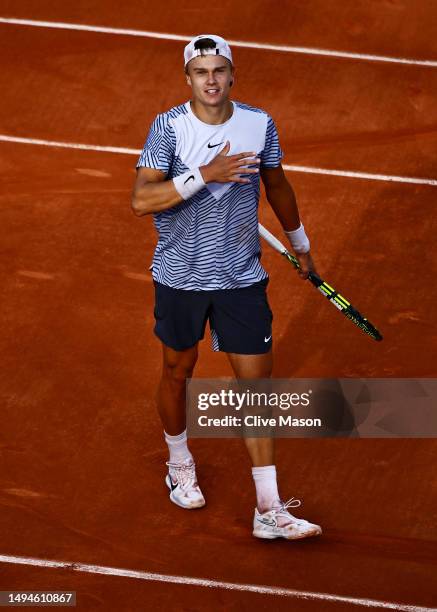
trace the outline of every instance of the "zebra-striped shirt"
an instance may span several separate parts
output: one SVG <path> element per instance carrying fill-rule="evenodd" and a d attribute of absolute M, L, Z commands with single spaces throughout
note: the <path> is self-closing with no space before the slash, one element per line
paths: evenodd
<path fill-rule="evenodd" d="M 260 192 L 260 178 L 258 173 L 247 175 L 251 183 L 209 183 L 194 196 L 167 210 L 154 214 L 154 221 L 159 237 L 152 264 L 152 276 L 158 282 L 174 288 L 192 290 L 208 290 L 242 288 L 268 277 L 260 262 L 261 251 L 258 229 L 258 207 Z M 263 110 L 232 100 L 233 114 L 225 123 L 217 125 L 206 124 L 195 116 L 189 101 L 157 116 L 152 125 L 136 167 L 146 167 L 163 171 L 171 179 L 189 170 L 209 163 L 223 147 L 226 141 L 230 141 L 229 155 L 247 151 L 256 151 L 261 160 L 261 167 L 270 168 L 279 166 L 283 154 L 281 150 L 275 125 L 271 117 Z"/>

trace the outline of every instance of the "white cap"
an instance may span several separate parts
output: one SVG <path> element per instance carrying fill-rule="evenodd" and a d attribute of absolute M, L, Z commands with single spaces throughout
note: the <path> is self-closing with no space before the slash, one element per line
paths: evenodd
<path fill-rule="evenodd" d="M 184 65 L 186 66 L 189 61 L 197 56 L 210 55 L 220 55 L 228 59 L 232 63 L 232 57 L 231 50 L 227 42 L 222 37 L 215 35 L 199 35 L 192 39 L 184 49 Z M 211 47 L 202 48 L 198 47 L 196 43 L 203 39 L 207 39 L 211 41 Z"/>

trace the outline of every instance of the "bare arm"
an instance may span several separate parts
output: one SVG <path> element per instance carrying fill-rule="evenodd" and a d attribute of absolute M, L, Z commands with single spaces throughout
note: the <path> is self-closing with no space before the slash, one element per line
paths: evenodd
<path fill-rule="evenodd" d="M 298 209 L 294 192 L 283 171 L 282 164 L 275 168 L 261 168 L 260 172 L 265 188 L 267 199 L 272 208 L 285 231 L 291 231 L 296 229 L 300 226 L 300 221 Z"/>
<path fill-rule="evenodd" d="M 261 168 L 260 173 L 265 187 L 267 199 L 282 226 L 285 231 L 293 231 L 300 227 L 300 219 L 295 194 L 283 171 L 282 164 L 275 168 Z M 298 273 L 302 279 L 307 279 L 309 271 L 316 271 L 310 252 L 306 253 L 295 253 L 300 263 L 301 269 Z"/>
<path fill-rule="evenodd" d="M 158 170 L 143 167 L 138 169 L 132 195 L 132 209 L 138 217 L 146 214 L 155 213 L 171 208 L 184 200 L 176 189 L 172 180 L 166 180 L 166 175 Z M 259 165 L 260 159 L 252 159 L 257 154 L 253 152 L 245 152 L 227 156 L 231 143 L 227 143 L 221 152 L 208 164 L 199 168 L 205 183 L 213 182 L 228 183 L 226 182 L 249 183 L 251 179 L 241 177 L 240 174 L 248 174 L 260 172 L 258 168 L 245 168 L 248 164 L 252 165 Z"/>
<path fill-rule="evenodd" d="M 161 211 L 179 204 L 182 200 L 182 198 L 174 186 L 173 180 L 166 180 L 166 175 L 161 171 L 149 168 L 142 167 L 137 169 L 137 173 L 132 195 L 132 209 L 137 216 L 142 216 L 147 214 Z"/>

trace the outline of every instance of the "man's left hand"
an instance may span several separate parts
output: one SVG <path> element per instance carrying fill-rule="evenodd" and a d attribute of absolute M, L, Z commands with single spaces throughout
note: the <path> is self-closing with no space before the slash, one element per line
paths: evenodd
<path fill-rule="evenodd" d="M 308 277 L 310 271 L 316 273 L 316 268 L 311 256 L 310 252 L 305 253 L 294 253 L 299 262 L 300 266 L 298 273 L 302 280 L 306 280 Z"/>

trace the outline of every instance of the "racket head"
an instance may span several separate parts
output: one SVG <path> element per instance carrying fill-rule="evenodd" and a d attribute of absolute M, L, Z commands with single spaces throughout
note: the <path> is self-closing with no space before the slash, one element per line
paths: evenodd
<path fill-rule="evenodd" d="M 324 281 L 314 272 L 310 272 L 308 278 L 313 285 L 335 306 L 349 319 L 365 333 L 377 341 L 382 341 L 383 337 L 373 324 L 358 311 L 346 300 Z M 288 251 L 284 251 L 283 256 L 297 269 L 301 268 L 298 259 Z"/>

